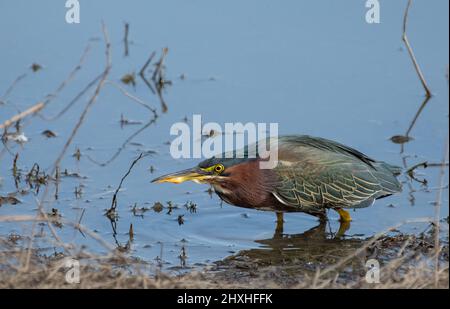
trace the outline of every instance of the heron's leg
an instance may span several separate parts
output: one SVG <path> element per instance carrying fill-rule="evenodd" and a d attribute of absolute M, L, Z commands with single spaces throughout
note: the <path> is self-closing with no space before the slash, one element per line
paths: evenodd
<path fill-rule="evenodd" d="M 339 238 L 343 236 L 345 233 L 350 227 L 350 223 L 352 220 L 352 219 L 349 212 L 341 208 L 335 208 L 334 210 L 339 213 L 340 219 L 339 217 L 340 225 L 339 229 L 335 236 L 335 238 Z"/>
<path fill-rule="evenodd" d="M 275 231 L 275 236 L 282 236 L 283 232 L 283 225 L 284 221 L 283 216 L 283 212 L 276 212 L 277 219 L 277 223 Z"/>
<path fill-rule="evenodd" d="M 338 212 L 338 213 L 340 217 L 339 221 L 342 223 L 348 222 L 352 221 L 352 219 L 349 212 L 341 208 L 336 208 L 335 211 Z"/>
<path fill-rule="evenodd" d="M 319 220 L 319 223 L 322 224 L 326 223 L 328 220 L 327 216 L 326 211 L 322 211 L 324 212 L 319 213 L 317 216 Z"/>
<path fill-rule="evenodd" d="M 350 227 L 350 221 L 340 221 L 340 224 L 338 232 L 336 233 L 334 237 L 337 238 L 341 238 Z"/>

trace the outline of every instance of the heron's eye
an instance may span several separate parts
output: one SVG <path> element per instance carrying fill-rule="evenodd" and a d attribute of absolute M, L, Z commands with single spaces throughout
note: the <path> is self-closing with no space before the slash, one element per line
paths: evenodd
<path fill-rule="evenodd" d="M 214 171 L 218 174 L 219 174 L 223 172 L 225 168 L 222 164 L 217 164 L 216 166 L 215 164 Z"/>

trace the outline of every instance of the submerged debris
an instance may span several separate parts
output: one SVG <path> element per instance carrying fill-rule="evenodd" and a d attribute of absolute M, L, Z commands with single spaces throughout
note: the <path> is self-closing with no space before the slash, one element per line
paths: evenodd
<path fill-rule="evenodd" d="M 182 268 L 186 267 L 187 256 L 185 246 L 183 245 L 181 249 L 180 256 L 179 254 L 180 264 Z"/>
<path fill-rule="evenodd" d="M 171 215 L 173 210 L 174 209 L 179 208 L 176 205 L 172 205 L 174 204 L 170 201 L 167 202 L 168 207 L 167 205 L 168 210 L 167 213 L 169 215 Z"/>
<path fill-rule="evenodd" d="M 153 206 L 152 207 L 153 211 L 157 212 L 155 213 L 160 213 L 164 208 L 163 204 L 159 202 L 155 202 Z"/>
<path fill-rule="evenodd" d="M 39 164 L 35 163 L 27 174 L 25 179 L 30 188 L 35 188 L 37 193 L 38 192 L 41 185 L 46 185 L 50 179 L 51 177 L 44 172 L 40 170 L 40 168 Z"/>
<path fill-rule="evenodd" d="M 409 168 L 406 172 L 407 175 L 412 179 L 426 186 L 428 183 L 429 182 L 425 179 L 418 179 L 415 175 L 415 170 L 420 167 L 426 168 L 428 167 L 428 163 L 426 162 L 421 162 Z"/>
<path fill-rule="evenodd" d="M 14 205 L 22 203 L 21 201 L 12 195 L 7 195 L 9 196 L 0 196 L 0 206 L 1 206 L 5 204 L 9 204 Z"/>
<path fill-rule="evenodd" d="M 13 164 L 12 173 L 14 180 L 16 188 L 18 188 L 19 184 L 19 183 L 21 180 L 21 174 L 19 169 L 17 165 L 17 162 L 19 157 L 19 153 L 16 153 L 15 158 L 14 156 Z"/>
<path fill-rule="evenodd" d="M 83 186 L 82 185 L 75 187 L 74 192 L 74 194 L 76 199 L 80 199 L 82 197 L 83 191 Z"/>
<path fill-rule="evenodd" d="M 33 63 L 30 68 L 32 68 L 30 69 L 34 72 L 36 72 L 42 69 L 42 66 L 40 64 L 34 63 Z"/>
<path fill-rule="evenodd" d="M 15 132 L 13 133 L 7 133 L 2 136 L 3 141 L 13 141 L 20 144 L 25 144 L 27 141 L 28 143 L 28 138 L 26 137 L 24 133 L 21 133 Z"/>
<path fill-rule="evenodd" d="M 130 120 L 124 117 L 122 113 L 121 115 L 120 122 L 121 127 L 125 126 L 126 125 L 137 125 L 142 124 L 142 121 L 132 120 Z"/>
<path fill-rule="evenodd" d="M 184 204 L 186 205 L 184 205 L 187 210 L 191 213 L 196 213 L 197 211 L 197 204 L 196 204 L 191 201 L 188 202 Z"/>
<path fill-rule="evenodd" d="M 52 207 L 51 212 L 50 211 L 47 215 L 51 217 L 61 217 L 61 215 L 59 213 L 58 209 L 54 208 L 53 209 Z"/>
<path fill-rule="evenodd" d="M 129 24 L 127 21 L 124 26 L 125 30 L 124 39 L 124 55 L 126 58 L 129 54 L 129 42 L 128 38 L 129 32 Z"/>
<path fill-rule="evenodd" d="M 183 219 L 184 215 L 179 215 L 177 219 L 179 225 L 183 225 L 184 223 L 184 217 Z"/>
<path fill-rule="evenodd" d="M 59 219 L 62 217 L 57 208 L 52 208 L 50 212 L 47 213 L 47 215 L 51 220 L 52 218 L 51 223 L 58 228 L 62 228 L 63 226 Z"/>
<path fill-rule="evenodd" d="M 391 141 L 396 144 L 403 144 L 408 142 L 412 140 L 414 140 L 415 139 L 409 136 L 399 135 L 395 135 L 390 138 Z"/>
<path fill-rule="evenodd" d="M 9 234 L 7 240 L 8 238 L 8 241 L 16 245 L 17 245 L 19 241 L 23 239 L 23 236 L 13 232 Z"/>
<path fill-rule="evenodd" d="M 134 234 L 133 225 L 131 222 L 129 229 L 129 234 L 128 232 L 129 237 L 129 241 L 132 242 L 134 239 Z"/>
<path fill-rule="evenodd" d="M 142 207 L 137 208 L 137 203 L 135 203 L 132 208 L 131 211 L 135 217 L 136 216 L 143 217 L 144 213 L 150 210 L 152 208 Z"/>
<path fill-rule="evenodd" d="M 66 169 L 64 169 L 64 170 L 61 174 L 61 176 L 66 177 L 71 177 L 76 178 L 85 179 L 89 178 L 87 176 L 83 176 L 81 175 L 77 172 L 70 172 Z"/>
<path fill-rule="evenodd" d="M 118 214 L 115 209 L 111 208 L 109 209 L 107 209 L 105 213 L 105 216 L 112 221 L 117 221 L 118 217 L 119 218 Z"/>
<path fill-rule="evenodd" d="M 78 147 L 75 152 L 72 156 L 75 157 L 76 160 L 79 161 L 80 161 L 81 155 L 82 155 L 80 150 Z"/>
<path fill-rule="evenodd" d="M 53 138 L 57 136 L 56 133 L 52 132 L 54 131 L 48 130 L 44 130 L 41 134 L 48 138 Z"/>
<path fill-rule="evenodd" d="M 129 73 L 131 74 L 126 74 L 121 78 L 121 82 L 127 85 L 131 84 L 134 88 L 136 86 L 135 73 Z"/>

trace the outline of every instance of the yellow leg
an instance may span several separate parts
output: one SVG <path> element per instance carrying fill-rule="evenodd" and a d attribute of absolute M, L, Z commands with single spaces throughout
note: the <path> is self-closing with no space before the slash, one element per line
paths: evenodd
<path fill-rule="evenodd" d="M 283 217 L 283 213 L 281 212 L 276 212 L 277 220 L 277 224 L 282 224 L 284 221 Z"/>
<path fill-rule="evenodd" d="M 349 212 L 341 208 L 337 208 L 339 209 L 335 209 L 338 213 L 340 216 L 340 217 L 339 221 L 344 223 L 352 221 L 352 219 Z"/>
<path fill-rule="evenodd" d="M 340 221 L 340 224 L 338 232 L 335 234 L 335 238 L 340 238 L 344 236 L 346 231 L 349 230 L 350 226 L 350 221 Z"/>

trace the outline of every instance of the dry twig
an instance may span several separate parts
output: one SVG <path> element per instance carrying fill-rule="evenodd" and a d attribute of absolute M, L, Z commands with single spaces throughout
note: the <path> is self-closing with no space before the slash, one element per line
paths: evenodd
<path fill-rule="evenodd" d="M 128 40 L 129 28 L 129 23 L 125 23 L 124 28 L 125 29 L 124 36 L 124 55 L 126 58 L 129 54 L 129 44 Z"/>
<path fill-rule="evenodd" d="M 403 25 L 403 31 L 402 38 L 405 44 L 412 61 L 415 69 L 418 75 L 424 89 L 426 93 L 426 97 L 430 97 L 433 95 L 432 94 L 427 84 L 421 69 L 417 61 L 409 41 L 407 34 L 407 27 L 408 15 L 410 7 L 412 3 L 412 0 L 408 0 L 407 6 L 404 14 Z"/>
<path fill-rule="evenodd" d="M 82 124 L 91 107 L 95 103 L 111 69 L 111 54 L 110 47 L 111 47 L 106 27 L 102 22 L 102 29 L 104 37 L 106 49 L 105 52 L 106 60 L 105 69 L 93 95 L 87 103 L 69 137 L 64 145 L 62 150 L 54 162 L 50 174 L 53 175 L 58 167 L 68 148 L 71 144 L 75 136 Z M 43 205 L 47 197 L 49 190 L 49 186 L 46 186 L 40 201 L 37 202 L 38 206 L 38 212 L 36 216 L 41 216 L 47 220 L 47 225 L 51 232 L 53 237 L 65 248 L 67 249 L 60 240 L 49 219 Z M 35 230 L 36 222 L 33 222 L 32 233 L 30 239 L 23 269 L 26 270 L 28 269 L 31 256 L 32 242 Z"/>
<path fill-rule="evenodd" d="M 0 124 L 0 129 L 5 129 L 13 124 L 26 117 L 30 115 L 34 114 L 38 112 L 45 106 L 44 102 L 40 102 L 30 107 L 26 110 L 20 113 L 5 121 L 4 123 Z"/>
<path fill-rule="evenodd" d="M 148 155 L 148 154 L 141 153 L 135 160 L 134 159 L 128 170 L 123 177 L 122 177 L 120 182 L 114 193 L 112 200 L 110 210 L 109 208 L 108 212 L 114 212 L 116 211 L 117 203 L 117 197 L 118 193 L 120 190 L 124 181 L 126 178 L 131 172 L 134 166 L 139 160 Z"/>

